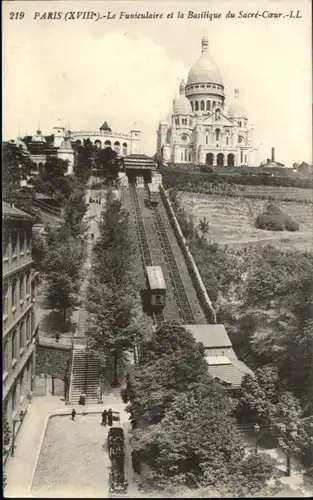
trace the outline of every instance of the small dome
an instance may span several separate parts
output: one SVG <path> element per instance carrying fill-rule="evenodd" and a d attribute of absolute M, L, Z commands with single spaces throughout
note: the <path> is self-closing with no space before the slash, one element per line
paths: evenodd
<path fill-rule="evenodd" d="M 32 138 L 32 142 L 37 142 L 41 143 L 39 142 L 45 143 L 46 141 L 44 136 L 43 136 L 41 131 L 39 130 L 37 130 L 36 135 L 35 134 Z"/>
<path fill-rule="evenodd" d="M 220 85 L 224 85 L 223 84 L 220 72 L 217 66 L 213 61 L 210 56 L 208 50 L 208 42 L 207 38 L 202 38 L 202 52 L 201 56 L 195 64 L 191 68 L 188 75 L 187 85 L 199 83 L 211 83 Z"/>
<path fill-rule="evenodd" d="M 240 99 L 239 94 L 239 89 L 235 89 L 235 98 L 233 102 L 229 107 L 228 113 L 230 117 L 239 118 L 247 118 L 247 114 L 244 106 Z"/>
<path fill-rule="evenodd" d="M 188 99 L 185 94 L 185 83 L 183 79 L 180 84 L 179 90 L 180 94 L 178 98 L 177 99 L 173 101 L 173 110 L 174 114 L 181 114 L 188 115 L 192 114 L 192 110 L 190 101 Z"/>
<path fill-rule="evenodd" d="M 73 149 L 71 143 L 69 139 L 68 138 L 66 139 L 61 143 L 60 148 L 60 149 L 64 149 L 71 150 Z"/>
<path fill-rule="evenodd" d="M 27 147 L 24 141 L 19 137 L 15 142 L 16 146 L 23 150 L 23 151 L 28 152 Z"/>

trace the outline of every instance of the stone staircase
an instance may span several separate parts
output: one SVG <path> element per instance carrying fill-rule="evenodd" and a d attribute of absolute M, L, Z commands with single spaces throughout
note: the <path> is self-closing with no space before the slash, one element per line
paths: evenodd
<path fill-rule="evenodd" d="M 79 397 L 82 393 L 86 394 L 86 403 L 90 404 L 99 402 L 97 393 L 100 383 L 100 363 L 99 356 L 94 352 L 90 350 L 85 346 L 75 345 L 73 351 L 73 361 L 72 376 L 70 398 L 70 404 L 78 404 Z"/>

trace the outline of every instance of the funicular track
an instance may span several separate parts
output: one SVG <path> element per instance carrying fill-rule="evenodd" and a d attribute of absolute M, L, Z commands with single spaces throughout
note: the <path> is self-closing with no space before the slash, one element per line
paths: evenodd
<path fill-rule="evenodd" d="M 150 251 L 146 232 L 141 212 L 140 205 L 137 193 L 136 188 L 132 183 L 129 186 L 130 196 L 131 194 L 132 209 L 136 225 L 137 233 L 141 255 L 143 263 L 144 268 L 147 266 L 152 266 L 153 264 Z M 165 321 L 164 313 L 161 311 L 157 313 L 153 313 L 153 319 L 155 324 L 157 325 Z"/>
<path fill-rule="evenodd" d="M 167 232 L 158 206 L 153 209 L 154 216 L 159 237 L 165 258 L 167 263 L 173 286 L 180 317 L 183 320 L 184 324 L 194 324 L 196 323 L 184 286 L 174 254 L 172 250 Z"/>

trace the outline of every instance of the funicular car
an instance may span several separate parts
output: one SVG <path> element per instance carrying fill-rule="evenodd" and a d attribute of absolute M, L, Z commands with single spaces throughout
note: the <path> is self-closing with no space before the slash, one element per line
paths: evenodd
<path fill-rule="evenodd" d="M 108 438 L 108 449 L 109 455 L 111 462 L 111 471 L 109 477 L 109 497 L 127 497 L 128 482 L 125 477 L 125 473 L 124 469 L 125 465 L 124 433 L 122 427 L 113 427 L 109 429 Z"/>
<path fill-rule="evenodd" d="M 146 270 L 147 289 L 146 293 L 147 297 L 146 299 L 149 307 L 152 311 L 159 311 L 163 309 L 166 303 L 166 288 L 165 281 L 162 270 L 161 266 L 146 266 L 145 272 Z"/>
<path fill-rule="evenodd" d="M 157 205 L 159 201 L 160 196 L 159 187 L 157 184 L 149 183 L 148 186 L 148 191 L 149 201 L 150 205 Z"/>

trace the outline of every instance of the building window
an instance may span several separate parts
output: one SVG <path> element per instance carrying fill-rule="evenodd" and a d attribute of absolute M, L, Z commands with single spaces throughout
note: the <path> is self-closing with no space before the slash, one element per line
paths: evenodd
<path fill-rule="evenodd" d="M 12 357 L 12 361 L 15 361 L 17 358 L 17 332 L 15 329 L 12 333 L 11 342 Z"/>
<path fill-rule="evenodd" d="M 25 233 L 23 229 L 20 233 L 20 253 L 24 253 L 25 249 L 24 247 L 25 245 Z"/>
<path fill-rule="evenodd" d="M 124 156 L 127 155 L 127 143 L 123 143 L 123 154 Z"/>
<path fill-rule="evenodd" d="M 230 137 L 226 136 L 226 145 L 230 144 L 229 143 L 229 138 Z"/>
<path fill-rule="evenodd" d="M 240 152 L 241 154 L 240 153 L 241 163 L 243 163 L 243 151 Z"/>
<path fill-rule="evenodd" d="M 31 294 L 31 275 L 29 271 L 26 276 L 26 294 L 29 295 Z"/>
<path fill-rule="evenodd" d="M 216 109 L 215 114 L 215 120 L 219 120 L 220 118 L 220 110 L 218 109 Z"/>
<path fill-rule="evenodd" d="M 20 325 L 19 332 L 19 342 L 20 350 L 23 349 L 25 344 L 24 339 L 25 339 L 24 332 L 25 324 L 23 320 Z"/>
<path fill-rule="evenodd" d="M 205 85 L 201 85 L 201 88 L 205 88 Z"/>
<path fill-rule="evenodd" d="M 215 132 L 215 137 L 216 141 L 219 141 L 220 135 L 220 129 L 216 129 Z"/>
<path fill-rule="evenodd" d="M 247 165 L 247 155 L 245 155 L 245 162 Z"/>
<path fill-rule="evenodd" d="M 16 385 L 15 385 L 12 391 L 12 412 L 14 412 L 16 408 Z"/>
<path fill-rule="evenodd" d="M 210 101 L 207 101 L 206 104 L 206 108 L 208 112 L 210 109 Z"/>
<path fill-rule="evenodd" d="M 191 152 L 189 152 L 189 161 L 191 161 Z"/>
<path fill-rule="evenodd" d="M 17 304 L 17 283 L 16 279 L 13 279 L 12 282 L 12 291 L 11 296 L 12 308 L 16 308 Z"/>
<path fill-rule="evenodd" d="M 3 260 L 8 258 L 8 247 L 9 249 L 8 241 L 8 237 L 7 233 L 4 233 L 3 236 L 2 246 L 3 254 Z"/>
<path fill-rule="evenodd" d="M 193 112 L 194 110 L 194 105 L 193 101 L 191 101 L 191 106 Z"/>
<path fill-rule="evenodd" d="M 208 144 L 208 135 L 206 135 L 206 144 Z"/>
<path fill-rule="evenodd" d="M 175 121 L 175 125 L 179 125 L 179 118 L 176 118 Z"/>
<path fill-rule="evenodd" d="M 105 146 L 106 147 L 111 146 L 111 141 L 110 140 L 106 140 L 104 144 Z"/>
<path fill-rule="evenodd" d="M 238 123 L 240 128 L 242 126 L 242 122 L 240 121 Z"/>
<path fill-rule="evenodd" d="M 14 231 L 12 233 L 12 255 L 15 256 L 17 255 L 17 233 L 18 232 Z"/>
<path fill-rule="evenodd" d="M 19 282 L 19 299 L 20 301 L 24 301 L 24 278 L 25 278 L 24 274 L 22 275 L 20 275 Z"/>
<path fill-rule="evenodd" d="M 193 120 L 189 119 L 189 124 L 190 128 L 192 125 L 192 121 Z"/>
<path fill-rule="evenodd" d="M 201 110 L 204 110 L 205 109 L 205 105 L 203 99 L 201 102 Z"/>
<path fill-rule="evenodd" d="M 198 111 L 199 109 L 199 105 L 198 101 L 195 101 L 195 111 Z"/>
<path fill-rule="evenodd" d="M 213 101 L 212 104 L 212 108 L 215 108 L 216 104 L 216 101 Z"/>
<path fill-rule="evenodd" d="M 4 284 L 2 294 L 2 305 L 3 315 L 8 315 L 8 285 L 6 284 Z"/>
<path fill-rule="evenodd" d="M 8 340 L 6 339 L 4 340 L 3 349 L 4 356 L 3 365 L 3 371 L 4 373 L 9 371 L 9 359 Z"/>

